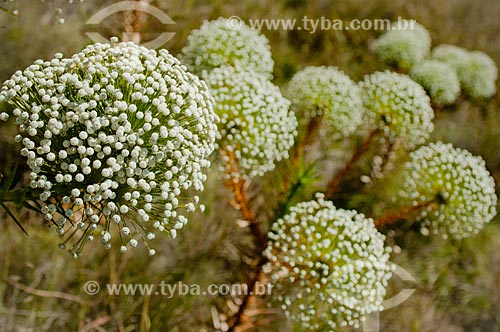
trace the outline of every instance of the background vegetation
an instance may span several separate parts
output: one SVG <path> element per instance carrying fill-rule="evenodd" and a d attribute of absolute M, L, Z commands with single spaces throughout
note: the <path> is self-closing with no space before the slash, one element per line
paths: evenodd
<path fill-rule="evenodd" d="M 219 173 L 213 170 L 205 194 L 207 212 L 192 219 L 176 240 L 161 239 L 156 257 L 149 257 L 139 249 L 122 254 L 88 246 L 82 259 L 74 260 L 66 253 L 57 249 L 58 238 L 53 230 L 47 230 L 41 219 L 23 211 L 18 212 L 29 238 L 5 214 L 0 217 L 0 331 L 211 331 L 236 299 L 205 296 L 179 296 L 169 299 L 159 296 L 109 296 L 103 292 L 90 298 L 81 288 L 88 280 L 97 280 L 103 285 L 107 283 L 182 283 L 204 285 L 243 282 L 251 248 L 246 229 L 236 226 L 239 215 L 231 207 Z M 414 226 L 403 225 L 396 231 L 387 231 L 388 243 L 397 247 L 392 260 L 413 274 L 417 282 L 405 283 L 394 277 L 391 294 L 397 293 L 402 288 L 416 288 L 414 295 L 400 306 L 381 313 L 381 331 L 495 332 L 500 330 L 500 228 L 496 219 L 476 237 L 462 241 L 445 241 L 435 236 L 423 237 Z M 442 43 L 454 44 L 471 50 L 485 51 L 500 65 L 500 2 L 496 0 L 423 0 L 416 2 L 400 0 L 354 0 L 208 1 L 158 1 L 151 3 L 167 13 L 176 23 L 165 27 L 176 34 L 164 47 L 176 55 L 185 44 L 187 35 L 205 19 L 236 15 L 245 20 L 252 18 L 338 18 L 346 20 L 370 18 L 414 18 L 430 30 L 434 45 Z M 6 80 L 15 70 L 23 68 L 38 58 L 48 58 L 58 51 L 70 56 L 90 42 L 84 32 L 96 29 L 109 36 L 121 34 L 120 15 L 108 18 L 99 28 L 86 26 L 85 21 L 111 1 L 86 1 L 79 5 L 61 4 L 66 24 L 59 24 L 53 9 L 47 4 L 33 1 L 18 1 L 15 5 L 19 12 L 17 18 L 0 12 L 0 81 Z M 275 61 L 275 81 L 284 87 L 294 73 L 307 65 L 336 65 L 357 81 L 370 72 L 386 69 L 368 49 L 368 44 L 380 34 L 375 31 L 317 31 L 313 34 L 306 31 L 262 30 L 270 40 Z M 443 140 L 482 156 L 496 180 L 500 184 L 500 92 L 493 99 L 481 102 L 459 101 L 457 105 L 436 111 L 434 140 Z M 336 203 L 344 207 L 355 208 L 371 216 L 380 216 L 398 187 L 397 170 L 371 185 L 359 185 L 359 176 L 370 172 L 370 158 L 365 158 L 338 195 Z M 355 142 L 334 145 L 323 139 L 321 144 L 315 143 L 310 153 L 322 161 L 315 171 L 318 186 L 348 158 Z M 276 203 L 276 192 L 287 173 L 284 166 L 251 185 L 252 198 L 260 211 L 271 211 Z M 7 133 L 14 129 L 2 124 L 0 130 L 0 163 L 3 175 L 12 171 L 19 156 Z M 280 315 L 271 316 L 275 325 L 272 331 L 291 331 Z M 152 17 L 144 26 L 144 32 L 164 31 Z"/>

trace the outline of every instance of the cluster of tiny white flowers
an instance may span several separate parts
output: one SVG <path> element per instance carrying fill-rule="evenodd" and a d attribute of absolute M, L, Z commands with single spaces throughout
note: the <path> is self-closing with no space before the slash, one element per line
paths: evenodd
<path fill-rule="evenodd" d="M 496 82 L 498 75 L 498 69 L 494 61 L 489 56 L 482 52 L 478 51 L 474 51 L 469 53 L 464 62 L 460 64 L 457 70 L 457 74 L 460 80 L 463 91 L 473 98 L 488 98 L 493 96 L 496 92 Z"/>
<path fill-rule="evenodd" d="M 430 99 L 423 88 L 407 76 L 392 72 L 386 71 L 384 72 L 376 72 L 370 75 L 365 76 L 365 80 L 360 83 L 362 89 L 361 93 L 364 105 L 370 118 L 374 120 L 374 125 L 383 130 L 387 137 L 391 140 L 399 139 L 402 145 L 407 149 L 411 149 L 417 145 L 424 143 L 428 138 L 434 127 L 432 121 L 434 117 L 434 112 L 430 104 Z"/>
<path fill-rule="evenodd" d="M 288 151 L 294 143 L 298 125 L 294 113 L 290 111 L 290 102 L 282 96 L 279 88 L 271 83 L 264 75 L 252 72 L 241 71 L 229 66 L 225 66 L 212 70 L 205 79 L 215 100 L 214 109 L 220 118 L 220 129 L 219 144 L 222 148 L 234 153 L 239 166 L 250 177 L 259 176 L 270 170 L 274 169 L 276 162 L 289 157 Z"/>
<path fill-rule="evenodd" d="M 438 142 L 424 146 L 411 153 L 411 161 L 406 164 L 407 171 L 403 190 L 400 195 L 414 205 L 431 202 L 417 217 L 424 227 L 428 226 L 435 234 L 441 233 L 444 238 L 450 236 L 457 239 L 468 237 L 478 233 L 478 231 L 496 215 L 497 197 L 495 193 L 495 183 L 487 169 L 483 159 L 473 155 L 468 151 L 456 148 L 449 144 Z"/>
<path fill-rule="evenodd" d="M 452 67 L 456 68 L 463 60 L 463 59 L 467 57 L 468 51 L 462 48 L 452 45 L 445 44 L 441 44 L 433 48 L 431 56 L 432 59 L 450 64 Z"/>
<path fill-rule="evenodd" d="M 264 75 L 268 78 L 272 78 L 274 63 L 267 38 L 255 30 L 246 25 L 241 22 L 241 26 L 235 29 L 230 20 L 222 17 L 216 20 L 204 22 L 199 29 L 192 30 L 188 38 L 188 44 L 183 48 L 179 57 L 188 67 L 193 72 L 201 76 L 215 68 L 228 65 L 257 72 Z"/>
<path fill-rule="evenodd" d="M 114 38 L 111 44 L 93 44 L 68 59 L 57 53 L 50 61 L 38 60 L 23 71 L 17 71 L 3 86 L 0 99 L 13 105 L 12 113 L 21 133 L 14 139 L 24 145 L 21 151 L 31 170 L 31 187 L 40 193 L 45 219 L 55 225 L 63 240 L 59 247 L 67 248 L 77 257 L 85 244 L 98 236 L 105 247 L 109 249 L 111 237 L 116 235 L 122 240 L 121 252 L 137 245 L 137 239 L 142 239 L 153 255 L 155 251 L 147 245 L 157 232 L 168 232 L 173 238 L 188 220 L 182 213 L 194 211 L 199 204 L 199 197 L 188 194 L 190 188 L 201 192 L 206 176 L 202 171 L 210 164 L 207 158 L 214 149 L 218 118 L 212 107 L 213 100 L 205 83 L 192 74 L 174 57 L 164 50 L 158 52 L 130 43 L 118 43 Z M 76 233 L 78 237 L 71 247 L 67 247 Z"/>
<path fill-rule="evenodd" d="M 440 45 L 433 50 L 432 54 L 432 58 L 449 64 L 454 68 L 459 79 L 462 90 L 473 98 L 488 98 L 492 96 L 496 93 L 496 81 L 498 77 L 498 69 L 494 61 L 485 53 L 478 51 L 470 51 L 451 45 Z"/>
<path fill-rule="evenodd" d="M 329 201 L 325 201 L 322 194 L 318 194 L 315 200 L 301 203 L 291 208 L 289 214 L 275 223 L 268 235 L 269 243 L 264 253 L 269 261 L 264 267 L 264 271 L 269 274 L 274 285 L 272 297 L 281 307 L 287 317 L 296 321 L 305 329 L 315 330 L 321 327 L 336 331 L 346 326 L 358 327 L 368 313 L 382 310 L 381 305 L 393 267 L 389 261 L 390 249 L 384 245 L 385 237 L 377 231 L 372 220 L 354 211 L 338 209 Z"/>
<path fill-rule="evenodd" d="M 289 84 L 286 95 L 292 103 L 292 108 L 300 119 L 307 123 L 313 118 L 321 116 L 328 122 L 328 126 L 332 129 L 333 135 L 339 138 L 351 135 L 358 127 L 362 121 L 363 111 L 363 106 L 358 85 L 351 80 L 345 73 L 335 67 L 319 66 L 321 67 L 307 67 L 294 75 Z"/>
<path fill-rule="evenodd" d="M 431 38 L 429 33 L 425 27 L 415 22 L 396 22 L 391 24 L 391 29 L 385 33 L 371 44 L 372 49 L 380 60 L 389 65 L 398 67 L 404 69 L 408 69 L 422 60 L 429 55 L 431 44 Z"/>
<path fill-rule="evenodd" d="M 447 64 L 447 63 L 434 60 L 429 60 L 413 66 L 410 72 L 410 77 L 425 89 L 434 103 L 443 105 L 450 104 L 456 101 L 460 94 L 460 83 L 454 68 Z"/>

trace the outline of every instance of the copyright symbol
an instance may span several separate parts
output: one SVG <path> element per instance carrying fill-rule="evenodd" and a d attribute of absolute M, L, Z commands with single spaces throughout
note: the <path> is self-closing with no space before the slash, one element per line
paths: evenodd
<path fill-rule="evenodd" d="M 236 16 L 232 16 L 228 18 L 226 23 L 228 28 L 233 29 L 231 30 L 236 30 L 240 29 L 243 24 L 243 22 L 240 17 Z"/>
<path fill-rule="evenodd" d="M 99 292 L 100 288 L 100 286 L 98 282 L 94 281 L 89 281 L 87 282 L 86 282 L 83 288 L 84 288 L 85 293 L 86 293 L 89 295 L 95 295 Z"/>

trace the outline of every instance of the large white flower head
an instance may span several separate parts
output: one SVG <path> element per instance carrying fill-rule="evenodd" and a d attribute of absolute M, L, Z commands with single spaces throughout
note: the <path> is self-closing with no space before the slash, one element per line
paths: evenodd
<path fill-rule="evenodd" d="M 411 201 L 413 205 L 422 205 L 426 206 L 416 218 L 422 221 L 424 226 L 428 226 L 436 233 L 440 232 L 445 237 L 449 236 L 459 239 L 474 235 L 487 223 L 491 221 L 496 214 L 497 197 L 495 193 L 495 183 L 487 169 L 483 159 L 473 155 L 468 151 L 456 148 L 449 144 L 438 142 L 424 146 L 411 153 L 411 161 L 406 164 L 407 173 L 403 190 L 400 195 L 405 199 Z"/>
<path fill-rule="evenodd" d="M 400 140 L 401 144 L 407 149 L 411 149 L 417 145 L 425 142 L 428 138 L 434 127 L 432 121 L 434 117 L 434 112 L 430 104 L 430 99 L 423 88 L 407 76 L 392 72 L 386 71 L 384 72 L 376 72 L 370 75 L 365 76 L 365 79 L 361 83 L 363 103 L 368 112 L 369 117 L 373 119 L 374 125 L 383 130 L 390 140 Z"/>
<path fill-rule="evenodd" d="M 440 45 L 433 50 L 432 54 L 432 58 L 448 63 L 455 69 L 463 91 L 473 98 L 488 98 L 492 96 L 496 93 L 496 81 L 498 77 L 498 69 L 493 59 L 483 52 L 476 51 L 471 52 L 452 45 Z"/>
<path fill-rule="evenodd" d="M 229 19 L 224 18 L 220 18 L 212 21 L 205 21 L 200 28 L 192 31 L 188 37 L 188 43 L 183 49 L 179 57 L 188 67 L 192 71 L 200 76 L 204 76 L 204 72 L 208 72 L 216 68 L 227 65 L 233 66 L 245 70 L 258 72 L 269 78 L 272 78 L 274 63 L 267 38 L 255 30 L 244 24 L 240 20 L 238 26 L 234 26 L 234 22 Z"/>
<path fill-rule="evenodd" d="M 79 254 L 84 244 L 98 236 L 107 249 L 112 236 L 121 237 L 122 251 L 137 245 L 137 239 L 152 240 L 157 232 L 167 232 L 173 235 L 188 222 L 183 213 L 194 211 L 200 200 L 187 192 L 192 188 L 201 192 L 206 176 L 202 170 L 209 166 L 208 156 L 214 149 L 218 119 L 212 108 L 212 99 L 205 84 L 192 74 L 174 57 L 164 50 L 158 52 L 130 43 L 118 43 L 113 38 L 113 44 L 93 44 L 68 59 L 57 53 L 54 59 L 47 61 L 38 60 L 23 71 L 17 71 L 3 86 L 0 98 L 14 106 L 13 114 L 22 133 L 15 138 L 24 145 L 21 151 L 31 169 L 31 188 L 39 191 L 46 219 L 56 225 L 58 233 L 65 239 L 61 246 L 66 248 L 75 233 L 81 235 L 70 249 L 75 255 Z"/>
<path fill-rule="evenodd" d="M 269 261 L 265 266 L 265 272 L 269 273 L 273 284 L 273 300 L 280 304 L 285 314 L 308 330 L 315 330 L 326 327 L 330 331 L 339 331 L 342 327 L 349 326 L 359 327 L 360 323 L 367 314 L 381 310 L 381 306 L 393 265 L 389 261 L 390 248 L 385 247 L 383 235 L 377 231 L 372 220 L 355 211 L 338 209 L 329 201 L 324 200 L 323 195 L 319 194 L 315 200 L 301 203 L 291 208 L 289 214 L 275 223 L 269 233 L 269 243 L 264 253 Z"/>
<path fill-rule="evenodd" d="M 335 67 L 330 67 L 323 66 L 319 67 L 307 67 L 294 75 L 289 84 L 286 95 L 291 100 L 293 109 L 302 122 L 307 123 L 313 118 L 321 116 L 328 122 L 328 126 L 332 129 L 333 135 L 339 137 L 345 137 L 351 135 L 358 127 L 362 121 L 363 107 L 358 85 L 351 80 L 345 73 Z"/>
<path fill-rule="evenodd" d="M 391 24 L 391 29 L 373 42 L 371 47 L 379 59 L 386 64 L 408 70 L 414 65 L 422 61 L 429 54 L 431 45 L 431 38 L 429 33 L 426 28 L 414 21 L 406 20 L 399 22 L 395 22 Z"/>
<path fill-rule="evenodd" d="M 444 62 L 433 60 L 428 60 L 414 66 L 410 72 L 410 77 L 425 89 L 434 103 L 442 105 L 450 104 L 456 101 L 456 100 L 460 94 L 460 83 L 455 70 L 451 66 Z"/>
<path fill-rule="evenodd" d="M 240 168 L 250 177 L 261 175 L 275 168 L 275 162 L 288 158 L 288 152 L 294 142 L 298 125 L 294 113 L 289 110 L 290 102 L 282 96 L 279 88 L 271 83 L 265 76 L 254 72 L 240 71 L 230 66 L 226 66 L 215 69 L 207 75 L 206 81 L 215 100 L 214 109 L 220 118 L 220 138 L 219 143 L 223 149 L 233 152 Z"/>

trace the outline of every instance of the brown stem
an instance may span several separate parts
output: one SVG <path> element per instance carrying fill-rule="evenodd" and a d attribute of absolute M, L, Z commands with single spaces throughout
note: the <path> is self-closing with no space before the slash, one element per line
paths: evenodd
<path fill-rule="evenodd" d="M 365 140 L 358 148 L 354 153 L 349 161 L 345 164 L 344 168 L 337 173 L 335 177 L 331 180 L 327 186 L 326 193 L 326 197 L 331 198 L 337 191 L 339 186 L 357 162 L 362 156 L 363 154 L 367 152 L 371 144 L 374 139 L 381 131 L 380 129 L 374 129 L 368 136 Z"/>
<path fill-rule="evenodd" d="M 240 207 L 243 216 L 249 221 L 254 240 L 259 251 L 260 256 L 255 266 L 255 272 L 254 276 L 248 283 L 248 287 L 249 293 L 245 294 L 239 307 L 237 312 L 233 315 L 233 321 L 227 332 L 235 332 L 244 331 L 246 327 L 252 324 L 247 313 L 256 297 L 256 286 L 261 282 L 264 275 L 263 270 L 263 266 L 269 261 L 262 254 L 266 244 L 266 236 L 261 234 L 260 228 L 255 220 L 255 216 L 245 207 L 249 207 L 248 201 L 248 197 L 243 189 L 245 189 L 244 185 L 239 184 L 240 178 L 234 179 L 234 171 L 236 170 L 234 158 L 234 153 L 229 153 L 224 150 L 223 155 L 229 158 L 227 173 L 229 174 L 231 183 L 225 184 L 233 193 L 236 201 Z M 306 147 L 311 144 L 314 134 L 319 126 L 320 122 L 318 118 L 313 118 L 309 123 L 304 136 L 298 145 L 291 159 L 294 172 L 297 168 L 299 163 L 304 154 Z M 288 190 L 289 183 L 287 181 L 284 185 L 284 193 Z M 252 224 L 256 229 L 252 231 Z"/>
<path fill-rule="evenodd" d="M 122 35 L 122 41 L 131 41 L 137 44 L 141 43 L 141 34 L 140 36 L 141 25 L 145 22 L 141 10 L 134 10 L 123 13 L 123 21 L 122 23 L 125 30 Z M 141 4 L 149 4 L 152 0 L 137 0 L 135 1 Z"/>
<path fill-rule="evenodd" d="M 378 227 L 392 225 L 398 222 L 399 220 L 406 219 L 411 216 L 433 204 L 437 202 L 435 198 L 434 200 L 423 202 L 413 206 L 408 207 L 404 207 L 399 210 L 395 212 L 389 213 L 379 218 L 374 221 L 375 226 Z"/>
<path fill-rule="evenodd" d="M 249 292 L 243 296 L 242 303 L 233 317 L 234 321 L 227 332 L 234 332 L 239 330 L 246 322 L 247 317 L 246 313 L 249 308 L 252 298 L 256 295 L 255 289 L 263 275 L 262 269 L 267 260 L 262 254 L 265 248 L 267 240 L 267 235 L 262 231 L 254 213 L 251 209 L 250 200 L 247 191 L 248 183 L 242 179 L 238 169 L 238 164 L 233 151 L 229 151 L 225 148 L 221 153 L 227 160 L 226 169 L 226 173 L 229 177 L 224 185 L 232 192 L 235 202 L 234 206 L 241 211 L 242 216 L 249 224 L 250 231 L 259 256 L 258 260 L 255 266 L 255 274 L 247 283 Z"/>
<path fill-rule="evenodd" d="M 261 281 L 263 277 L 263 266 L 267 263 L 267 259 L 263 256 L 261 256 L 255 268 L 255 275 L 248 284 L 248 288 L 249 292 L 246 294 L 244 296 L 237 312 L 233 317 L 234 321 L 230 327 L 227 332 L 239 332 L 241 328 L 247 324 L 249 318 L 246 313 L 252 303 L 252 299 L 256 298 L 257 291 L 256 287 Z"/>
<path fill-rule="evenodd" d="M 229 177 L 225 182 L 225 186 L 232 192 L 235 204 L 233 204 L 241 213 L 244 219 L 248 222 L 249 228 L 255 243 L 258 250 L 263 250 L 266 243 L 266 234 L 263 233 L 257 220 L 255 215 L 251 209 L 250 201 L 247 190 L 248 182 L 244 180 L 240 174 L 237 161 L 235 157 L 234 151 L 229 151 L 226 149 L 222 151 L 223 157 L 227 157 L 226 173 Z"/>
<path fill-rule="evenodd" d="M 312 143 L 314 136 L 314 135 L 318 128 L 320 123 L 320 118 L 318 117 L 313 117 L 308 124 L 305 134 L 301 141 L 300 141 L 295 155 L 294 162 L 298 162 L 299 158 L 303 155 L 306 147 Z"/>

